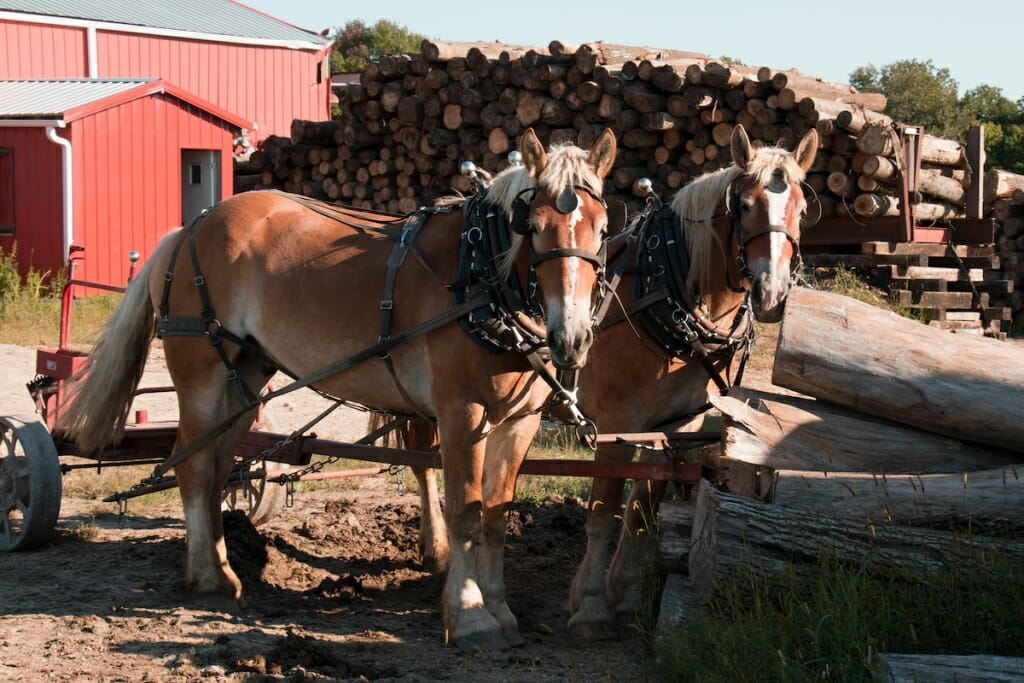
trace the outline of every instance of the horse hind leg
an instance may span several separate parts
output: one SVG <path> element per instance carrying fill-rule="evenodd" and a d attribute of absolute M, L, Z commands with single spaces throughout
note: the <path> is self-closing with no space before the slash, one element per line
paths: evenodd
<path fill-rule="evenodd" d="M 184 511 L 187 541 L 184 569 L 186 589 L 193 595 L 223 597 L 237 601 L 241 599 L 242 589 L 241 582 L 228 561 L 221 508 L 222 495 L 234 463 L 234 453 L 255 418 L 256 408 L 251 408 L 221 434 L 175 467 Z M 218 372 L 207 366 L 207 381 L 184 383 L 179 390 L 180 419 L 175 451 L 201 437 L 243 407 L 241 398 L 233 386 L 226 383 L 222 365 Z M 265 385 L 267 378 L 259 364 L 240 357 L 234 362 L 241 378 L 257 393 Z"/>
<path fill-rule="evenodd" d="M 610 560 L 613 541 L 617 534 L 624 483 L 622 479 L 594 478 L 586 523 L 586 551 L 570 587 L 569 605 L 570 615 L 568 627 L 572 636 L 589 640 L 609 640 L 617 638 L 613 615 L 608 605 L 606 571 Z M 600 446 L 596 456 L 597 462 L 628 462 L 632 460 L 635 449 L 631 446 L 621 446 L 609 444 Z"/>
<path fill-rule="evenodd" d="M 619 541 L 608 572 L 607 581 L 608 604 L 618 630 L 626 630 L 649 626 L 655 610 L 653 598 L 657 593 L 655 581 L 658 576 L 658 540 L 656 530 L 656 517 L 658 506 L 665 492 L 666 482 L 636 481 L 626 502 Z"/>

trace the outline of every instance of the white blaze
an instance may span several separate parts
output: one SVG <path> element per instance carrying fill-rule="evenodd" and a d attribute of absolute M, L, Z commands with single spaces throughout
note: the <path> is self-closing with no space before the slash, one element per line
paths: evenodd
<path fill-rule="evenodd" d="M 783 192 L 767 192 L 768 204 L 768 225 L 785 226 L 786 211 L 790 198 L 790 188 L 788 184 Z M 782 251 L 787 239 L 785 233 L 774 232 L 770 234 L 770 278 L 771 283 L 779 282 L 778 266 Z"/>

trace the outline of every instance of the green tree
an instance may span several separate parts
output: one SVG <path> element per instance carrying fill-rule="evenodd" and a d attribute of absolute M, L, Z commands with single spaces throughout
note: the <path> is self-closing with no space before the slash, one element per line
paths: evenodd
<path fill-rule="evenodd" d="M 879 92 L 886 95 L 888 102 L 885 113 L 894 119 L 905 123 L 923 126 L 928 133 L 948 139 L 963 140 L 971 118 L 958 100 L 958 85 L 947 69 L 936 67 L 931 61 L 903 60 L 879 68 L 872 65 L 857 68 L 850 76 L 850 83 L 864 92 Z"/>
<path fill-rule="evenodd" d="M 1005 97 L 1000 88 L 987 85 L 981 85 L 965 93 L 961 101 L 961 106 L 979 123 L 993 123 L 1004 124 L 1023 123 L 1018 104 Z"/>
<path fill-rule="evenodd" d="M 382 19 L 369 28 L 362 20 L 350 21 L 335 34 L 330 63 L 332 73 L 352 73 L 362 71 L 368 63 L 384 55 L 418 53 L 425 36 L 411 32 L 406 28 L 391 21 Z"/>

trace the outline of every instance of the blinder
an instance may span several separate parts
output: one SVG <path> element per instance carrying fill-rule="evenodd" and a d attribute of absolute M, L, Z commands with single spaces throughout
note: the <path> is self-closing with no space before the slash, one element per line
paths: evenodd
<path fill-rule="evenodd" d="M 540 254 L 533 252 L 532 244 L 530 248 L 531 252 L 530 263 L 532 267 L 546 261 L 558 258 L 576 257 L 591 263 L 600 275 L 605 268 L 606 256 L 606 244 L 602 240 L 602 246 L 597 254 L 579 248 L 555 248 Z M 529 222 L 530 206 L 536 191 L 533 187 L 520 192 L 512 204 L 510 229 L 515 233 L 522 236 L 527 236 L 532 233 L 533 229 Z M 556 197 L 555 207 L 562 215 L 567 215 L 579 209 L 581 203 L 576 191 L 580 190 L 585 191 L 601 203 L 607 212 L 608 206 L 604 199 L 585 188 L 566 185 Z M 532 193 L 528 202 L 525 197 L 526 193 Z"/>

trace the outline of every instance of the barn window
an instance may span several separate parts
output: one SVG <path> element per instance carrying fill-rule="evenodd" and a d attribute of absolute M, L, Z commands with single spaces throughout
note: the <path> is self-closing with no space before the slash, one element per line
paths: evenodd
<path fill-rule="evenodd" d="M 189 181 L 191 185 L 202 185 L 202 166 L 198 164 L 191 164 L 189 170 L 190 176 L 190 181 Z"/>
<path fill-rule="evenodd" d="M 13 174 L 13 149 L 0 146 L 0 235 L 11 235 L 14 231 L 14 197 Z"/>

